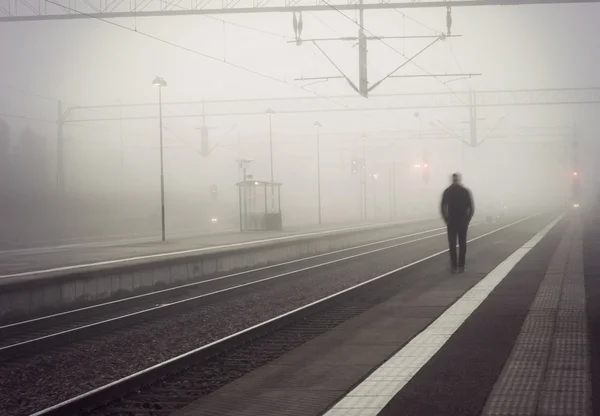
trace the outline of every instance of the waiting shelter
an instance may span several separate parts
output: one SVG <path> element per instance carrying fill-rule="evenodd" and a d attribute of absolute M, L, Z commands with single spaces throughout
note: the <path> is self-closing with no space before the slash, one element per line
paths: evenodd
<path fill-rule="evenodd" d="M 268 182 L 251 180 L 247 180 L 242 182 L 237 183 L 239 199 L 240 227 L 240 231 L 251 231 L 282 230 L 281 196 L 280 191 L 282 184 L 273 182 Z"/>

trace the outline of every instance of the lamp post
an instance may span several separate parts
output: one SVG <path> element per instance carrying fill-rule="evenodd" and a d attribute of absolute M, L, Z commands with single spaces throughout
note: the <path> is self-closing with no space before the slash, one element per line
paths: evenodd
<path fill-rule="evenodd" d="M 270 154 L 270 170 L 271 192 L 271 202 L 272 208 L 274 211 L 274 189 L 273 185 L 274 181 L 273 158 L 273 148 L 272 125 L 272 116 L 276 113 L 270 108 L 266 109 L 266 113 L 269 117 L 269 132 Z"/>
<path fill-rule="evenodd" d="M 167 83 L 161 77 L 156 77 L 153 81 L 152 85 L 158 87 L 159 95 L 159 114 L 160 136 L 160 178 L 161 200 L 161 215 L 162 241 L 165 241 L 165 219 L 164 186 L 163 142 L 162 114 L 162 88 L 167 86 Z"/>
<path fill-rule="evenodd" d="M 366 222 L 368 218 L 367 211 L 367 172 L 366 149 L 366 144 L 367 138 L 366 134 L 362 134 L 361 138 L 363 142 L 363 170 L 362 174 L 363 192 L 363 203 L 364 221 Z"/>
<path fill-rule="evenodd" d="M 322 126 L 318 121 L 313 124 L 316 129 L 317 133 L 317 164 L 318 186 L 318 222 L 320 226 L 322 224 L 321 205 L 321 187 L 320 164 L 320 129 Z"/>
<path fill-rule="evenodd" d="M 274 182 L 273 157 L 273 153 L 272 122 L 272 116 L 274 115 L 274 111 L 270 108 L 266 110 L 266 113 L 269 117 L 269 129 L 270 151 L 270 179 L 272 183 Z"/>
<path fill-rule="evenodd" d="M 372 192 L 373 196 L 373 210 L 374 208 L 373 216 L 373 220 L 377 220 L 377 187 L 376 183 L 380 176 L 376 173 L 373 174 L 369 174 L 368 176 L 373 180 L 373 188 Z"/>

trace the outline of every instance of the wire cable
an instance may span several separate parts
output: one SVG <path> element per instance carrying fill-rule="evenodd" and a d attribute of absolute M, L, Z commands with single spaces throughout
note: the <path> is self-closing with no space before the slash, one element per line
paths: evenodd
<path fill-rule="evenodd" d="M 158 37 L 145 32 L 142 32 L 106 19 L 65 6 L 57 3 L 51 0 L 44 0 L 47 2 L 79 14 L 82 14 L 105 23 L 145 37 L 164 44 L 192 53 L 217 62 L 221 63 L 266 79 L 267 79 L 293 87 L 328 100 L 337 105 L 342 107 L 347 108 L 345 104 L 337 102 L 308 89 L 291 83 L 283 79 L 251 69 L 235 63 L 218 58 L 213 56 L 187 47 Z"/>
<path fill-rule="evenodd" d="M 390 77 L 403 67 L 412 62 L 417 57 L 428 49 L 441 39 L 440 38 L 436 38 L 436 39 L 409 58 L 403 63 L 397 67 L 380 80 L 378 81 L 369 88 L 369 92 L 370 91 L 378 86 L 384 81 Z"/>
<path fill-rule="evenodd" d="M 55 98 L 49 97 L 41 94 L 25 90 L 21 88 L 5 84 L 0 84 L 0 87 L 14 90 L 25 95 L 27 95 L 45 100 L 56 102 L 58 100 Z"/>
<path fill-rule="evenodd" d="M 42 123 L 54 124 L 57 122 L 54 120 L 49 120 L 33 117 L 8 113 L 0 112 L 0 117 L 5 117 L 10 118 L 21 119 L 30 121 L 34 121 Z"/>
<path fill-rule="evenodd" d="M 440 35 L 444 32 L 435 29 L 421 22 L 420 22 L 397 9 L 393 9 L 393 10 L 401 15 L 405 18 L 433 32 L 438 35 Z"/>
<path fill-rule="evenodd" d="M 202 17 L 207 18 L 234 26 L 248 30 L 267 35 L 279 38 L 286 40 L 292 40 L 293 38 L 282 34 L 268 31 L 261 29 L 256 28 L 233 22 L 223 19 L 211 15 L 205 14 L 207 15 L 199 15 Z M 177 4 L 172 7 L 177 8 L 181 10 L 190 10 L 187 8 Z"/>
<path fill-rule="evenodd" d="M 188 147 L 196 153 L 201 156 L 202 156 L 202 152 L 186 140 L 182 138 L 182 137 L 178 135 L 171 129 L 165 125 L 163 127 L 165 131 L 169 132 L 174 137 L 179 140 Z"/>
<path fill-rule="evenodd" d="M 447 85 L 440 78 L 435 76 L 429 72 L 421 66 L 415 62 L 410 62 L 414 65 L 428 75 L 432 77 L 442 84 L 447 89 L 462 103 L 466 105 L 465 101 L 461 98 Z M 364 31 L 373 36 L 377 36 L 360 24 L 361 23 L 356 22 L 349 17 L 326 0 L 321 0 L 328 6 L 339 13 L 347 19 L 355 24 Z M 387 47 L 402 56 L 406 59 L 409 59 L 406 55 L 395 48 L 386 42 L 382 38 L 380 41 Z"/>
<path fill-rule="evenodd" d="M 464 72 L 464 71 L 462 67 L 453 50 L 451 41 L 450 43 L 449 41 L 449 50 L 453 58 L 459 69 L 463 74 Z"/>
<path fill-rule="evenodd" d="M 333 32 L 341 38 L 345 37 L 337 30 L 333 28 L 333 27 L 326 23 L 320 18 L 315 14 L 311 12 L 307 12 L 324 26 Z M 369 59 L 367 59 L 367 64 L 372 67 L 374 67 L 373 66 Z M 375 73 L 379 75 L 379 71 L 375 71 Z M 355 46 L 351 46 L 352 49 Z"/>

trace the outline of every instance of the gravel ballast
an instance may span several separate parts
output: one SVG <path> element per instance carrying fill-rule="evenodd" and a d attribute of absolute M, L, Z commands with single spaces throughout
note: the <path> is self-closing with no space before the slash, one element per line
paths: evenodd
<path fill-rule="evenodd" d="M 446 248 L 446 240 L 443 235 L 433 238 L 350 260 L 310 270 L 270 281 L 267 285 L 249 286 L 242 292 L 232 293 L 231 298 L 216 303 L 199 306 L 195 309 L 106 334 L 10 362 L 0 363 L 0 414 L 5 416 L 18 415 L 27 415 L 143 369 L 314 301 Z M 480 234 L 490 230 L 492 226 L 480 226 L 474 234 Z"/>

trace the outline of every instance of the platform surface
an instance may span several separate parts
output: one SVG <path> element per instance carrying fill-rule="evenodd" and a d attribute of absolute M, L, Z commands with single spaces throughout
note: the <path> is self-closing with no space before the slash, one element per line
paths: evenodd
<path fill-rule="evenodd" d="M 585 416 L 600 413 L 600 213 L 569 213 L 563 217 L 543 216 L 473 242 L 469 246 L 469 266 L 466 274 L 452 275 L 447 271 L 447 257 L 439 256 L 402 271 L 389 287 L 395 295 L 326 333 L 179 411 L 176 416 L 216 415 L 379 416 L 403 415 L 414 416 L 508 416 L 525 415 Z"/>
<path fill-rule="evenodd" d="M 346 230 L 360 230 L 384 225 L 387 223 L 343 223 L 289 227 L 282 231 L 226 232 L 175 238 L 170 238 L 165 241 L 150 239 L 124 240 L 99 243 L 78 244 L 17 250 L 0 251 L 0 284 L 7 284 L 32 276 L 53 276 L 60 273 L 62 268 L 66 272 L 75 267 L 93 267 L 99 263 L 108 265 L 112 262 L 118 262 L 141 259 L 150 261 L 154 258 L 160 259 L 170 255 L 176 256 L 190 252 L 201 254 L 205 252 L 247 247 L 257 244 L 272 241 L 288 241 L 295 238 L 314 236 L 322 236 Z M 393 223 L 402 224 L 421 223 L 425 221 L 434 222 L 429 218 L 421 219 L 398 220 Z M 440 226 L 439 219 L 434 225 Z"/>

